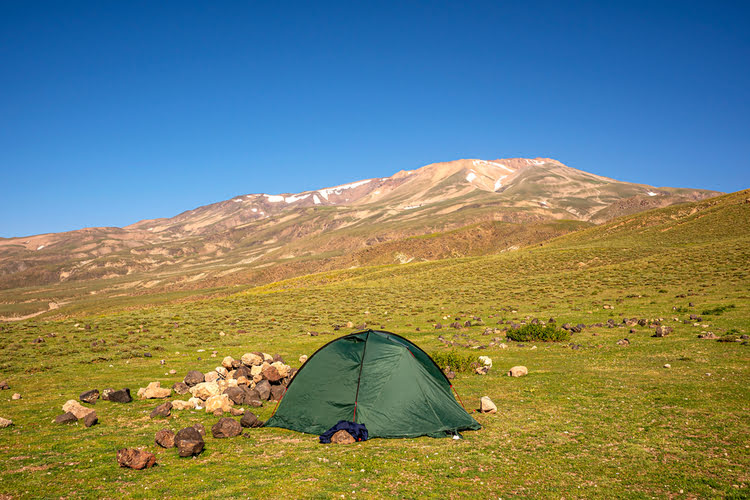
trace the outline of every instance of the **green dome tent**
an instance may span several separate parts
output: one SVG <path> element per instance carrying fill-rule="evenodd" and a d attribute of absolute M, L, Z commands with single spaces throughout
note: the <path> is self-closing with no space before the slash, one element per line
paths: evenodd
<path fill-rule="evenodd" d="M 451 383 L 429 355 L 407 339 L 388 332 L 367 330 L 338 338 L 323 346 L 308 359 L 289 384 L 274 414 L 266 423 L 266 427 L 279 427 L 312 434 L 321 434 L 341 420 L 352 421 L 366 425 L 370 438 L 401 438 L 422 436 L 443 437 L 464 430 L 475 430 L 481 427 L 458 403 L 451 392 Z"/>

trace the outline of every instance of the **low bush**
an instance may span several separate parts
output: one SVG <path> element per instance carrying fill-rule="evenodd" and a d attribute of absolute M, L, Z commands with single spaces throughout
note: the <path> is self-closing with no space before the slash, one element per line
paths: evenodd
<path fill-rule="evenodd" d="M 432 358 L 441 369 L 444 370 L 449 367 L 452 370 L 456 372 L 467 372 L 472 370 L 472 364 L 478 363 L 478 357 L 473 355 L 465 355 L 455 351 L 443 351 L 441 352 L 435 352 L 431 354 Z"/>
<path fill-rule="evenodd" d="M 506 335 L 508 340 L 517 341 L 541 341 L 548 342 L 565 341 L 570 339 L 570 332 L 560 329 L 556 329 L 554 325 L 528 324 L 516 329 L 509 329 Z"/>

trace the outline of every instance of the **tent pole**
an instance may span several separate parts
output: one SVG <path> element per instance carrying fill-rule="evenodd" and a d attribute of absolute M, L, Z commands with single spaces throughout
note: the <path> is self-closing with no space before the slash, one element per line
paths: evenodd
<path fill-rule="evenodd" d="M 466 409 L 460 397 L 460 396 L 452 384 L 450 386 L 451 388 L 455 394 L 459 402 L 463 408 L 467 413 L 470 413 Z"/>

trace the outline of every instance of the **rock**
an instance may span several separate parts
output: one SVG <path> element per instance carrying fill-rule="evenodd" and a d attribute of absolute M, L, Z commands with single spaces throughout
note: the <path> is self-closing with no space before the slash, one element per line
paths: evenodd
<path fill-rule="evenodd" d="M 291 368 L 290 366 L 283 363 L 284 362 L 277 361 L 273 363 L 270 365 L 276 369 L 281 378 L 285 378 L 290 375 Z"/>
<path fill-rule="evenodd" d="M 195 409 L 195 403 L 191 400 L 194 398 L 190 398 L 192 399 L 188 401 L 180 400 L 173 400 L 172 403 L 172 409 L 175 410 Z"/>
<path fill-rule="evenodd" d="M 240 421 L 241 426 L 247 428 L 255 428 L 263 426 L 263 422 L 257 418 L 257 417 L 254 413 L 247 411 L 242 417 Z"/>
<path fill-rule="evenodd" d="M 3 380 L 5 381 L 0 382 L 0 390 L 9 390 L 10 388 L 10 387 L 7 381 Z"/>
<path fill-rule="evenodd" d="M 346 327 L 349 328 L 354 328 L 354 323 L 350 321 L 349 320 L 346 324 Z"/>
<path fill-rule="evenodd" d="M 219 374 L 215 371 L 211 371 L 204 374 L 205 381 L 206 383 L 215 382 L 220 378 Z"/>
<path fill-rule="evenodd" d="M 664 367 L 663 368 L 669 369 L 670 367 L 671 369 L 671 364 L 666 364 L 662 366 Z"/>
<path fill-rule="evenodd" d="M 446 377 L 450 380 L 454 379 L 456 377 L 456 373 L 454 371 L 450 370 L 449 370 L 445 372 Z"/>
<path fill-rule="evenodd" d="M 12 420 L 3 418 L 0 418 L 0 428 L 6 428 L 12 426 L 13 424 Z"/>
<path fill-rule="evenodd" d="M 250 372 L 251 377 L 254 377 L 261 374 L 263 369 L 265 365 L 261 363 L 260 365 L 255 365 L 251 367 Z"/>
<path fill-rule="evenodd" d="M 266 380 L 262 380 L 256 384 L 255 389 L 259 395 L 261 400 L 268 400 L 271 392 L 271 387 L 270 383 Z"/>
<path fill-rule="evenodd" d="M 190 388 L 189 392 L 195 397 L 205 400 L 212 396 L 220 394 L 220 390 L 219 385 L 215 382 L 202 382 Z"/>
<path fill-rule="evenodd" d="M 299 361 L 302 365 L 303 364 L 307 361 L 308 357 L 307 355 L 302 355 L 299 357 Z"/>
<path fill-rule="evenodd" d="M 211 429 L 214 438 L 229 438 L 239 436 L 242 432 L 242 425 L 236 420 L 231 418 L 225 417 L 219 420 Z"/>
<path fill-rule="evenodd" d="M 205 403 L 202 399 L 194 397 L 191 397 L 187 402 L 188 404 L 192 404 L 194 409 L 201 409 Z"/>
<path fill-rule="evenodd" d="M 703 334 L 699 334 L 698 337 L 700 339 L 715 339 L 719 337 L 712 332 L 707 332 Z"/>
<path fill-rule="evenodd" d="M 55 423 L 60 424 L 77 423 L 78 419 L 73 413 L 69 411 L 59 415 L 55 419 Z"/>
<path fill-rule="evenodd" d="M 238 387 L 230 387 L 224 392 L 229 398 L 232 402 L 238 405 L 244 404 L 245 396 L 245 392 Z"/>
<path fill-rule="evenodd" d="M 22 399 L 22 397 L 20 393 L 14 393 L 11 398 L 13 400 L 18 400 Z"/>
<path fill-rule="evenodd" d="M 629 340 L 626 338 L 622 339 L 617 341 L 617 345 L 626 346 L 630 344 Z"/>
<path fill-rule="evenodd" d="M 230 414 L 233 416 L 240 416 L 244 415 L 245 409 L 243 408 L 230 408 Z"/>
<path fill-rule="evenodd" d="M 219 380 L 223 379 L 227 379 L 229 375 L 229 371 L 225 368 L 223 366 L 215 367 L 215 371 L 219 374 Z"/>
<path fill-rule="evenodd" d="M 162 399 L 166 398 L 170 396 L 172 392 L 170 388 L 162 388 L 159 381 L 149 383 L 147 387 L 143 391 L 143 392 L 139 389 L 138 395 L 143 399 Z"/>
<path fill-rule="evenodd" d="M 112 392 L 108 397 L 108 400 L 113 402 L 124 403 L 128 403 L 132 401 L 132 399 L 129 388 L 126 388 Z"/>
<path fill-rule="evenodd" d="M 251 370 L 243 364 L 235 370 L 234 371 L 231 375 L 231 377 L 238 380 L 238 384 L 240 378 L 249 378 L 251 375 Z"/>
<path fill-rule="evenodd" d="M 168 417 L 171 415 L 172 403 L 168 401 L 156 407 L 150 414 L 150 418 L 164 417 Z"/>
<path fill-rule="evenodd" d="M 480 356 L 478 359 L 481 364 L 488 368 L 492 368 L 492 360 L 490 357 L 486 356 Z"/>
<path fill-rule="evenodd" d="M 651 336 L 654 337 L 665 337 L 674 330 L 670 327 L 666 326 L 657 326 L 654 335 Z"/>
<path fill-rule="evenodd" d="M 195 370 L 190 370 L 186 375 L 183 381 L 189 388 L 205 381 L 205 377 L 203 373 L 199 371 Z"/>
<path fill-rule="evenodd" d="M 202 434 L 194 427 L 187 427 L 177 432 L 174 438 L 174 443 L 179 451 L 179 456 L 186 457 L 197 455 L 203 451 L 205 445 Z"/>
<path fill-rule="evenodd" d="M 262 407 L 262 399 L 257 389 L 254 388 L 249 390 L 246 394 L 245 398 L 245 402 L 244 404 L 256 407 Z"/>
<path fill-rule="evenodd" d="M 278 371 L 276 367 L 272 365 L 268 365 L 262 370 L 262 374 L 265 379 L 272 383 L 277 382 L 283 378 Z"/>
<path fill-rule="evenodd" d="M 231 356 L 227 356 L 223 358 L 222 363 L 222 368 L 223 366 L 226 370 L 230 370 L 233 368 L 233 364 L 234 360 Z"/>
<path fill-rule="evenodd" d="M 513 377 L 519 377 L 524 376 L 528 374 L 528 369 L 524 366 L 514 366 L 509 370 L 507 375 Z"/>
<path fill-rule="evenodd" d="M 115 393 L 114 389 L 109 388 L 102 390 L 100 397 L 103 400 L 109 400 L 110 396 L 114 391 Z"/>
<path fill-rule="evenodd" d="M 282 398 L 286 390 L 285 386 L 281 385 L 272 385 L 271 388 L 271 393 L 269 397 L 269 401 L 280 401 Z"/>
<path fill-rule="evenodd" d="M 225 412 L 229 412 L 233 404 L 228 395 L 224 394 L 210 396 L 206 401 L 205 406 L 206 412 L 212 413 L 218 410 Z"/>
<path fill-rule="evenodd" d="M 241 361 L 244 365 L 249 367 L 253 366 L 257 366 L 263 363 L 263 358 L 257 354 L 251 353 L 246 353 L 241 357 Z"/>
<path fill-rule="evenodd" d="M 171 375 L 174 375 L 178 372 L 174 369 L 170 369 L 168 373 Z"/>
<path fill-rule="evenodd" d="M 63 412 L 70 412 L 74 414 L 76 418 L 80 419 L 84 417 L 89 413 L 94 412 L 94 410 L 83 406 L 75 400 L 68 400 L 62 407 Z"/>
<path fill-rule="evenodd" d="M 332 435 L 331 439 L 331 443 L 336 444 L 350 444 L 355 443 L 355 438 L 345 430 L 343 428 Z"/>
<path fill-rule="evenodd" d="M 480 412 L 485 413 L 497 413 L 497 407 L 488 396 L 483 396 L 480 400 Z"/>
<path fill-rule="evenodd" d="M 236 379 L 237 381 L 238 386 L 245 386 L 249 385 L 250 382 L 247 377 L 243 376 L 241 376 Z"/>
<path fill-rule="evenodd" d="M 171 448 L 175 447 L 175 434 L 171 429 L 165 428 L 158 431 L 155 436 L 155 443 L 163 448 Z"/>
<path fill-rule="evenodd" d="M 89 428 L 98 423 L 98 418 L 95 411 L 93 411 L 84 416 L 83 421 L 85 427 Z"/>
<path fill-rule="evenodd" d="M 192 427 L 197 430 L 202 437 L 205 437 L 206 433 L 205 427 L 202 424 L 198 423 L 197 423 L 192 426 Z"/>
<path fill-rule="evenodd" d="M 117 461 L 120 466 L 139 470 L 151 467 L 155 464 L 156 460 L 155 456 L 152 453 L 142 450 L 128 448 L 124 449 L 117 450 Z"/>
<path fill-rule="evenodd" d="M 174 384 L 173 384 L 172 388 L 177 394 L 182 395 L 183 395 L 189 392 L 189 386 L 183 382 L 178 382 Z"/>
<path fill-rule="evenodd" d="M 97 389 L 93 389 L 80 394 L 79 399 L 83 402 L 91 404 L 95 403 L 98 398 L 99 400 L 100 394 Z"/>
<path fill-rule="evenodd" d="M 476 367 L 474 372 L 480 375 L 486 375 L 489 371 L 490 368 L 486 366 L 482 366 L 480 367 Z"/>

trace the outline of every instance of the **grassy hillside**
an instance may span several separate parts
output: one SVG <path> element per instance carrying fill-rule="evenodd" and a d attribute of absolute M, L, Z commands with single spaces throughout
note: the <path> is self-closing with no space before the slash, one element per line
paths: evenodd
<path fill-rule="evenodd" d="M 247 289 L 233 295 L 147 307 L 149 297 L 126 298 L 136 310 L 91 314 L 99 306 L 93 301 L 74 315 L 54 321 L 38 319 L 0 325 L 0 379 L 7 379 L 12 389 L 1 393 L 0 416 L 14 420 L 16 426 L 0 430 L 0 493 L 19 498 L 63 496 L 197 497 L 312 497 L 379 498 L 385 496 L 601 498 L 624 497 L 749 497 L 750 345 L 739 337 L 750 332 L 750 192 L 746 191 L 699 202 L 628 216 L 525 249 L 488 256 L 365 267 L 314 274 Z M 480 396 L 489 395 L 500 409 L 498 415 L 474 415 L 484 429 L 466 433 L 461 441 L 435 439 L 375 440 L 344 447 L 318 445 L 316 437 L 277 429 L 246 429 L 247 438 L 206 439 L 206 451 L 195 459 L 184 459 L 153 444 L 154 433 L 165 426 L 175 430 L 200 421 L 208 428 L 219 418 L 199 411 L 176 411 L 168 421 L 152 421 L 147 415 L 159 402 L 137 400 L 127 406 L 101 401 L 95 405 L 101 424 L 91 428 L 51 424 L 64 402 L 91 388 L 143 387 L 154 379 L 171 386 L 190 369 L 211 370 L 223 356 L 258 350 L 282 354 L 290 364 L 351 328 L 333 329 L 350 321 L 386 329 L 408 337 L 427 351 L 491 356 L 495 365 L 487 376 L 460 373 L 454 383 L 468 409 L 477 407 Z M 558 322 L 590 325 L 566 343 L 517 343 L 483 348 L 494 338 L 505 341 L 501 323 L 553 318 Z M 118 469 L 115 458 L 117 448 L 143 446 L 156 454 L 159 466 L 145 471 Z M 675 331 L 665 338 L 654 338 L 648 326 L 621 326 L 623 318 L 661 319 Z M 504 376 L 506 369 L 519 364 L 529 367 L 529 376 L 517 379 Z M 724 342 L 696 338 L 706 331 L 740 340 Z M 468 319 L 476 325 L 455 330 L 446 325 Z M 272 403 L 256 411 L 264 420 L 272 414 Z M 10 401 L 12 391 L 23 394 L 21 401 Z M 595 326 L 612 320 L 618 327 Z M 630 346 L 616 344 L 628 337 Z"/>

